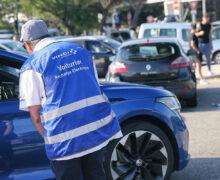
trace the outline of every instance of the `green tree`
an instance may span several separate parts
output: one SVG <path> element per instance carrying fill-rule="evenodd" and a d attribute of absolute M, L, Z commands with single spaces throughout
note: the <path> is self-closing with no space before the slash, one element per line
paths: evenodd
<path fill-rule="evenodd" d="M 19 12 L 22 12 L 30 18 L 40 18 L 46 21 L 50 25 L 57 27 L 57 26 L 61 26 L 67 29 L 70 34 L 79 34 L 83 32 L 83 30 L 91 30 L 97 27 L 98 23 L 97 16 L 95 8 L 91 6 L 94 0 L 64 0 L 66 1 L 60 0 L 2 0 L 2 4 L 4 11 L 2 11 L 2 15 L 3 14 L 15 13 L 16 8 L 13 8 L 14 4 L 17 3 Z"/>
<path fill-rule="evenodd" d="M 105 24 L 107 16 L 108 16 L 110 10 L 115 4 L 120 3 L 124 0 L 98 0 L 96 1 L 100 4 L 98 5 L 101 5 L 101 12 L 99 13 L 102 13 L 102 17 L 103 17 L 99 25 L 99 31 L 102 32 L 103 32 L 103 28 Z"/>
<path fill-rule="evenodd" d="M 66 1 L 58 0 L 30 0 L 33 5 L 38 11 L 38 15 L 47 21 L 50 16 L 55 23 L 55 24 L 59 23 L 63 25 L 67 29 L 70 34 L 78 34 L 82 33 L 83 30 L 89 30 L 94 29 L 97 25 L 98 23 L 96 14 L 94 13 L 94 9 L 90 8 L 91 2 L 90 0 L 64 0 Z M 49 15 L 47 16 L 45 18 L 45 15 Z"/>

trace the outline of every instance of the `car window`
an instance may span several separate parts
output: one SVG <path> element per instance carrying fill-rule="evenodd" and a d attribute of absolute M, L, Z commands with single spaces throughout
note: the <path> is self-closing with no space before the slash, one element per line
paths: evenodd
<path fill-rule="evenodd" d="M 109 52 L 109 49 L 99 42 L 97 41 L 87 41 L 87 49 L 93 53 L 105 53 Z"/>
<path fill-rule="evenodd" d="M 120 59 L 124 60 L 133 61 L 152 61 L 160 59 L 169 57 L 176 54 L 176 46 L 172 45 L 174 44 L 164 43 L 156 43 L 154 44 L 139 44 L 128 46 L 122 48 L 119 53 Z"/>
<path fill-rule="evenodd" d="M 17 100 L 19 95 L 19 69 L 0 63 L 0 101 L 7 100 Z"/>
<path fill-rule="evenodd" d="M 213 30 L 213 39 L 220 39 L 220 28 L 217 28 Z"/>
<path fill-rule="evenodd" d="M 158 37 L 158 29 L 153 28 L 151 29 L 146 29 L 144 32 L 144 36 L 145 38 L 152 37 Z"/>
<path fill-rule="evenodd" d="M 182 29 L 182 39 L 186 42 L 188 42 L 189 41 L 190 29 Z"/>
<path fill-rule="evenodd" d="M 104 43 L 105 43 L 110 46 L 110 47 L 114 49 L 118 49 L 121 44 L 120 42 L 112 39 L 106 39 L 108 38 L 104 39 L 99 39 Z"/>
<path fill-rule="evenodd" d="M 151 29 L 146 29 L 144 32 L 144 37 L 176 37 L 177 35 L 176 28 L 153 28 Z"/>
<path fill-rule="evenodd" d="M 10 49 L 10 50 L 15 51 L 27 52 L 28 51 L 24 49 L 21 42 L 15 41 L 11 42 L 6 42 L 2 43 L 2 44 Z"/>
<path fill-rule="evenodd" d="M 159 36 L 161 37 L 165 36 L 170 37 L 176 37 L 176 29 L 174 28 L 161 29 L 163 28 L 159 29 Z"/>

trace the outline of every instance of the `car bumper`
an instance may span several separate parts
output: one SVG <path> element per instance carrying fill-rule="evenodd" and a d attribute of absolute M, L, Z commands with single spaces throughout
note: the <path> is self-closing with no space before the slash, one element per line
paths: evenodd
<path fill-rule="evenodd" d="M 189 78 L 185 80 L 178 80 L 180 79 L 170 81 L 166 80 L 167 81 L 160 81 L 142 82 L 137 82 L 135 83 L 139 84 L 152 86 L 159 87 L 157 86 L 162 87 L 169 91 L 173 92 L 178 98 L 180 100 L 185 100 L 190 99 L 194 97 L 196 93 L 196 82 L 193 78 Z M 121 80 L 120 76 L 114 76 L 113 78 L 109 78 L 109 80 L 116 80 L 112 82 L 116 82 L 121 81 Z"/>
<path fill-rule="evenodd" d="M 184 119 L 180 114 L 173 111 L 169 109 L 166 105 L 158 103 L 154 103 L 156 104 L 155 110 L 159 110 L 159 113 L 163 114 L 163 115 L 165 118 L 166 124 L 168 125 L 175 137 L 175 142 L 177 146 L 176 150 L 177 156 L 177 162 L 175 168 L 175 170 L 181 170 L 186 167 L 190 159 L 190 156 L 188 152 L 189 137 L 189 133 L 185 124 Z"/>

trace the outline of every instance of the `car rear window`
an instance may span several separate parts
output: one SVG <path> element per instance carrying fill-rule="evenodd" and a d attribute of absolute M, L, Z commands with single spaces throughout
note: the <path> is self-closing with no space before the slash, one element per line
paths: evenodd
<path fill-rule="evenodd" d="M 154 28 L 150 29 L 146 29 L 144 32 L 144 36 L 145 38 L 156 37 L 176 37 L 177 35 L 176 29 L 174 28 Z"/>
<path fill-rule="evenodd" d="M 124 47 L 120 49 L 119 53 L 119 57 L 121 60 L 136 61 L 152 61 L 160 59 L 169 57 L 176 54 L 176 47 L 174 44 L 168 43 L 156 43 L 154 44 L 137 44 Z"/>

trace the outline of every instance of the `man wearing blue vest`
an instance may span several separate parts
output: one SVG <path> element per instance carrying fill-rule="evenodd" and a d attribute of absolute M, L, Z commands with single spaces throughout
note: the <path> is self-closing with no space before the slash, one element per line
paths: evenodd
<path fill-rule="evenodd" d="M 93 63 L 91 53 L 80 46 L 72 43 L 64 42 L 56 42 L 52 39 L 48 37 L 48 30 L 44 21 L 40 20 L 30 20 L 22 26 L 21 35 L 21 40 L 31 56 L 25 62 L 20 71 L 20 109 L 29 111 L 35 127 L 44 139 L 46 152 L 51 164 L 52 169 L 58 180 L 80 180 L 81 176 L 80 171 L 83 175 L 83 179 L 88 180 L 106 180 L 103 164 L 104 160 L 105 148 L 110 140 L 118 138 L 122 136 L 119 124 L 111 107 L 110 103 L 99 87 L 96 70 Z"/>

